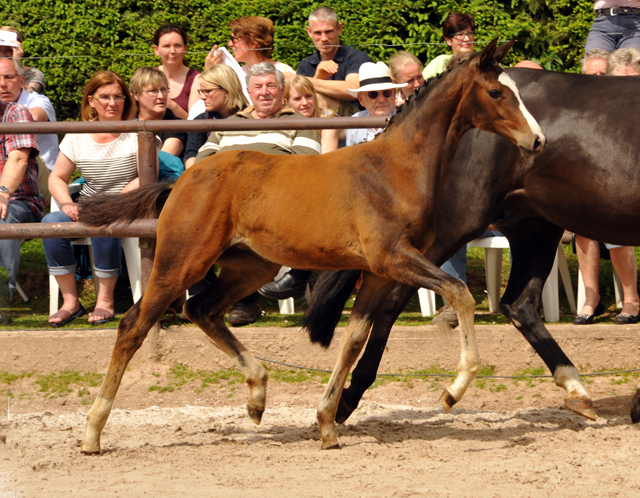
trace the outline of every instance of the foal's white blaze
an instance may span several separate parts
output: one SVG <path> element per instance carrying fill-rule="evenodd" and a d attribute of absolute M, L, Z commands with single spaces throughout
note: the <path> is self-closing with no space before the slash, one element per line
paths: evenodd
<path fill-rule="evenodd" d="M 498 76 L 498 81 L 503 85 L 507 87 L 512 90 L 518 100 L 520 109 L 531 129 L 533 133 L 537 135 L 542 139 L 544 135 L 542 131 L 534 117 L 533 117 L 525 106 L 520 96 L 519 91 L 515 82 L 505 73 L 507 72 L 503 72 Z"/>
<path fill-rule="evenodd" d="M 561 366 L 556 368 L 554 375 L 554 379 L 557 386 L 564 388 L 567 392 L 568 396 L 576 394 L 587 399 L 591 399 L 591 398 L 580 381 L 578 373 L 575 367 L 571 366 Z"/>

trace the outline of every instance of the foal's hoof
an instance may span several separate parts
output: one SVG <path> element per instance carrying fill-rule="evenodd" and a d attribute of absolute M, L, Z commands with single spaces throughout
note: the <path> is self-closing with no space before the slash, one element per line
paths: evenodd
<path fill-rule="evenodd" d="M 247 404 L 247 411 L 250 417 L 255 424 L 258 425 L 261 423 L 261 420 L 265 409 L 261 409 L 251 404 Z"/>
<path fill-rule="evenodd" d="M 85 455 L 98 455 L 101 453 L 101 449 L 98 447 L 92 447 L 92 445 L 90 445 L 84 444 L 81 449 L 81 453 Z"/>
<path fill-rule="evenodd" d="M 323 443 L 321 447 L 322 450 L 337 450 L 341 449 L 340 444 L 338 443 L 331 443 L 326 445 Z"/>
<path fill-rule="evenodd" d="M 574 412 L 587 418 L 591 420 L 596 420 L 597 416 L 594 409 L 593 404 L 591 399 L 586 398 L 582 398 L 576 397 L 577 398 L 565 399 L 565 407 L 566 407 Z"/>
<path fill-rule="evenodd" d="M 445 389 L 442 396 L 443 398 L 443 405 L 446 412 L 449 412 L 453 406 L 457 403 L 458 400 L 457 400 L 450 394 L 448 390 Z"/>

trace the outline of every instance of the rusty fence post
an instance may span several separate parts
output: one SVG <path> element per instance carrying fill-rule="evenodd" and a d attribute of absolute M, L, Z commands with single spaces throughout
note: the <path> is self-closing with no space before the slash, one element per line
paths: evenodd
<path fill-rule="evenodd" d="M 148 185 L 158 181 L 158 157 L 156 145 L 156 137 L 155 133 L 145 131 L 137 132 L 138 138 L 138 160 L 139 178 L 140 186 Z M 155 245 L 156 239 L 152 238 L 139 238 L 139 245 L 141 252 L 141 281 L 142 292 L 144 293 L 152 270 L 155 252 Z M 148 349 L 147 353 L 154 361 L 160 361 L 162 357 L 162 346 L 163 340 L 159 323 L 156 323 L 150 330 L 146 342 Z"/>

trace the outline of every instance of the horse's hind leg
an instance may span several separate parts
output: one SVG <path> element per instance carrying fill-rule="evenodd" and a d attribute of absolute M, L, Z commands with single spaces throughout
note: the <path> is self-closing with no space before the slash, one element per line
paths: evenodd
<path fill-rule="evenodd" d="M 207 334 L 214 344 L 232 359 L 243 374 L 250 389 L 250 397 L 247 404 L 247 409 L 251 418 L 256 424 L 260 423 L 265 408 L 267 373 L 264 368 L 224 324 L 224 313 L 239 300 L 255 291 L 275 277 L 281 267 L 250 253 L 244 253 L 241 257 L 233 257 L 233 266 L 218 261 L 223 265 L 218 279 L 209 287 L 188 300 L 185 306 L 185 314 Z"/>
<path fill-rule="evenodd" d="M 339 401 L 350 369 L 358 357 L 368 337 L 375 313 L 392 288 L 395 282 L 365 272 L 363 282 L 360 288 L 345 331 L 342 338 L 341 349 L 333 372 L 319 404 L 317 416 L 322 440 L 322 449 L 329 449 L 340 448 L 335 431 L 335 419 Z"/>
<path fill-rule="evenodd" d="M 591 419 L 596 417 L 591 398 L 581 382 L 577 370 L 545 327 L 539 311 L 542 289 L 551 270 L 563 229 L 541 219 L 522 220 L 516 229 L 509 227 L 499 227 L 508 238 L 512 254 L 512 264 L 507 289 L 502 298 L 500 307 L 505 316 L 510 320 L 541 357 L 552 373 L 556 384 L 567 392 L 564 402 L 566 407 L 579 414 Z"/>
<path fill-rule="evenodd" d="M 135 353 L 139 349 L 151 328 L 161 317 L 169 305 L 181 291 L 176 287 L 171 287 L 153 285 L 153 275 L 143 296 L 119 321 L 117 338 L 108 370 L 99 392 L 87 418 L 87 426 L 85 438 L 81 451 L 86 454 L 100 453 L 100 436 L 109 416 L 119 385 L 129 362 Z"/>

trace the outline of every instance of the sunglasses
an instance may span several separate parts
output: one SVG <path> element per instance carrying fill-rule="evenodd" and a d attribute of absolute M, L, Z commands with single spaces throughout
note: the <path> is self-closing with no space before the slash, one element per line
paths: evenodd
<path fill-rule="evenodd" d="M 369 91 L 367 92 L 367 96 L 372 100 L 376 100 L 381 92 L 382 94 L 385 99 L 389 99 L 390 98 L 395 94 L 395 90 L 389 89 L 385 89 L 387 90 L 379 91 Z"/>

